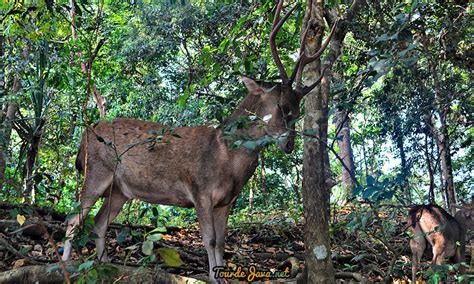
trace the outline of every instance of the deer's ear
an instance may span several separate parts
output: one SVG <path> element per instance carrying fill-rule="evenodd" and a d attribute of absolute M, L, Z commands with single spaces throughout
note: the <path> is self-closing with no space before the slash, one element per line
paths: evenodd
<path fill-rule="evenodd" d="M 255 95 L 259 95 L 263 93 L 264 93 L 264 91 L 262 87 L 254 80 L 246 76 L 242 75 L 241 74 L 241 79 L 244 84 L 250 93 Z"/>

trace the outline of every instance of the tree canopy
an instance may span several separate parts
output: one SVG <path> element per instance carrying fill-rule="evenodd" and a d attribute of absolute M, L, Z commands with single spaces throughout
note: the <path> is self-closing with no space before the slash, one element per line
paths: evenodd
<path fill-rule="evenodd" d="M 401 232 L 399 221 L 410 205 L 436 203 L 454 214 L 457 206 L 473 196 L 473 112 L 472 96 L 473 40 L 473 5 L 468 1 L 432 1 L 418 0 L 396 1 L 318 1 L 318 20 L 308 20 L 313 1 L 291 0 L 284 4 L 285 13 L 295 7 L 276 39 L 283 66 L 295 66 L 306 28 L 321 32 L 313 35 L 319 45 L 327 37 L 333 25 L 337 28 L 329 46 L 313 71 L 307 67 L 304 80 L 322 75 L 322 86 L 303 103 L 301 116 L 296 124 L 296 147 L 292 155 L 285 155 L 271 141 L 240 141 L 235 147 L 254 148 L 269 144 L 260 154 L 257 169 L 236 201 L 230 220 L 231 227 L 249 223 L 301 223 L 313 208 L 308 208 L 308 183 L 318 183 L 328 204 L 312 203 L 327 214 L 327 229 L 333 247 L 338 247 L 344 238 L 370 243 L 368 250 L 382 251 L 386 260 L 378 272 L 363 272 L 371 279 L 402 278 L 406 267 L 397 261 L 404 250 L 389 242 Z M 239 77 L 243 75 L 269 82 L 279 81 L 268 40 L 277 3 L 269 0 L 245 1 L 211 1 L 191 0 L 135 1 L 39 0 L 35 1 L 2 1 L 0 8 L 0 199 L 7 203 L 53 208 L 63 214 L 77 209 L 76 197 L 82 182 L 74 167 L 82 131 L 101 120 L 125 117 L 158 122 L 170 127 L 208 125 L 219 128 L 247 92 Z M 197 221 L 194 210 L 133 202 L 127 204 L 118 219 L 123 223 L 141 220 L 142 224 L 185 226 Z M 321 163 L 321 180 L 308 178 L 307 168 L 313 169 Z M 336 264 L 336 271 L 356 271 L 352 264 L 342 267 Z M 311 142 L 316 144 L 321 154 L 308 150 Z M 321 159 L 308 164 L 309 152 Z M 316 112 L 309 100 L 322 104 Z M 351 7 L 359 2 L 363 4 L 352 12 Z M 322 122 L 313 116 L 322 115 Z"/>

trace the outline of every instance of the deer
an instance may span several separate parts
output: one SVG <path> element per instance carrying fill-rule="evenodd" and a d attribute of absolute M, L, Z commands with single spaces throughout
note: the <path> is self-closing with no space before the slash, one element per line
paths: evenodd
<path fill-rule="evenodd" d="M 203 242 L 208 256 L 209 276 L 212 283 L 221 283 L 223 279 L 217 279 L 213 272 L 215 267 L 224 266 L 224 245 L 228 218 L 232 207 L 243 187 L 253 174 L 257 166 L 258 156 L 263 146 L 259 146 L 252 150 L 241 147 L 230 149 L 223 130 L 226 126 L 247 116 L 266 117 L 271 119 L 263 123 L 255 123 L 246 128 L 234 130 L 238 134 L 249 135 L 257 139 L 267 136 L 275 137 L 279 147 L 284 153 L 290 153 L 294 150 L 295 122 L 300 117 L 300 104 L 305 95 L 320 83 L 324 73 L 311 85 L 305 87 L 301 81 L 301 74 L 305 66 L 319 58 L 328 45 L 335 30 L 335 24 L 319 50 L 312 55 L 307 55 L 301 48 L 292 73 L 289 77 L 279 57 L 275 40 L 277 34 L 296 6 L 280 18 L 284 0 L 280 0 L 277 5 L 269 38 L 272 57 L 277 68 L 282 82 L 274 83 L 255 80 L 242 74 L 241 79 L 248 92 L 237 107 L 223 123 L 223 127 L 214 128 L 210 126 L 180 127 L 172 129 L 158 123 L 124 118 L 117 118 L 110 122 L 101 121 L 93 127 L 88 127 L 83 133 L 76 161 L 76 169 L 85 175 L 79 198 L 81 211 L 67 222 L 66 237 L 62 259 L 67 260 L 71 258 L 73 238 L 76 230 L 82 225 L 82 221 L 99 198 L 105 199 L 95 218 L 94 232 L 97 236 L 95 241 L 97 257 L 102 262 L 109 262 L 105 244 L 105 237 L 107 228 L 120 212 L 122 207 L 128 200 L 136 199 L 155 204 L 169 205 L 195 209 Z"/>
<path fill-rule="evenodd" d="M 431 246 L 432 255 L 432 264 L 439 265 L 444 264 L 446 258 L 454 258 L 455 263 L 465 262 L 466 232 L 474 229 L 474 207 L 466 205 L 457 212 L 454 217 L 437 205 L 430 204 L 428 205 L 416 205 L 409 210 L 408 219 L 408 225 L 413 235 L 409 242 L 410 247 L 412 254 L 412 283 L 416 283 L 416 277 L 421 259 L 425 251 Z"/>

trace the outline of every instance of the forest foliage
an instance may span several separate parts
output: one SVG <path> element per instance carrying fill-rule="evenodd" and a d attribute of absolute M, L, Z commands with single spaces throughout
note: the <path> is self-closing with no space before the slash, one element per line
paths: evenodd
<path fill-rule="evenodd" d="M 30 202 L 66 213 L 76 206 L 76 197 L 82 178 L 76 173 L 75 160 L 81 135 L 86 126 L 104 119 L 127 117 L 155 121 L 169 126 L 220 125 L 246 93 L 238 75 L 244 74 L 264 81 L 274 81 L 279 70 L 273 65 L 268 40 L 275 3 L 269 0 L 249 1 L 203 1 L 199 0 L 127 1 L 102 0 L 98 1 L 1 1 L 0 6 L 0 187 L 0 199 L 12 203 Z M 387 239 L 398 232 L 396 223 L 377 223 L 380 228 L 372 236 L 366 229 L 372 219 L 387 213 L 380 205 L 407 205 L 432 202 L 449 207 L 473 195 L 473 106 L 472 102 L 473 34 L 473 6 L 467 1 L 368 1 L 367 8 L 350 24 L 341 55 L 332 68 L 328 142 L 332 180 L 331 205 L 335 212 L 348 203 L 360 208 L 350 213 L 346 223 L 333 222 L 331 231 L 342 227 L 370 238 Z M 298 122 L 298 137 L 294 154 L 287 156 L 271 145 L 262 152 L 257 170 L 238 199 L 230 220 L 232 224 L 260 221 L 298 222 L 302 220 L 302 182 L 303 136 L 313 133 Z M 192 210 L 130 202 L 119 218 L 123 222 L 135 221 L 183 224 L 196 222 L 196 218 Z M 297 5 L 295 12 L 285 25 L 277 40 L 284 65 L 293 66 L 298 54 L 305 1 L 293 0 L 287 6 Z M 337 120 L 341 118 L 349 123 L 351 148 L 354 162 L 352 185 L 343 184 L 344 167 L 341 163 L 342 129 Z M 327 1 L 327 5 L 342 14 L 352 1 Z M 399 216 L 400 211 L 394 209 L 387 218 Z M 386 248 L 389 253 L 397 254 L 396 249 Z M 75 21 L 70 20 L 74 9 Z"/>

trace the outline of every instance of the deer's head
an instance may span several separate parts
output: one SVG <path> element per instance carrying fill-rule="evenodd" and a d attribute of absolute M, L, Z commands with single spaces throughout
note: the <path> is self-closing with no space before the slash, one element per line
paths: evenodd
<path fill-rule="evenodd" d="M 282 83 L 274 84 L 276 83 L 258 82 L 246 76 L 242 76 L 242 80 L 245 85 L 254 98 L 249 98 L 248 104 L 256 104 L 251 107 L 265 120 L 266 124 L 264 128 L 265 134 L 278 137 L 279 145 L 280 149 L 286 153 L 292 152 L 294 148 L 295 128 L 295 124 L 300 115 L 300 103 L 303 97 L 319 84 L 323 75 L 317 80 L 309 86 L 303 86 L 301 78 L 305 65 L 318 59 L 328 45 L 331 38 L 334 33 L 337 22 L 334 25 L 329 36 L 318 51 L 310 56 L 303 52 L 306 36 L 308 29 L 305 32 L 299 55 L 290 77 L 288 75 L 282 63 L 277 51 L 275 40 L 279 30 L 292 12 L 296 6 L 291 9 L 284 17 L 280 19 L 280 14 L 283 7 L 283 0 L 280 0 L 277 6 L 271 32 L 269 37 L 272 57 L 278 69 Z M 324 75 L 325 68 L 322 72 Z"/>

